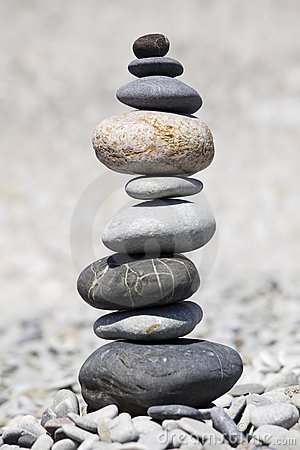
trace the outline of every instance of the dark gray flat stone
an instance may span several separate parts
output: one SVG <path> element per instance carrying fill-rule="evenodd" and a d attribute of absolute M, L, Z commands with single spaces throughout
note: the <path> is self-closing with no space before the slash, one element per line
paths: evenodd
<path fill-rule="evenodd" d="M 182 64 L 178 61 L 174 59 L 165 57 L 153 57 L 147 58 L 139 59 L 131 61 L 128 67 L 129 72 L 135 76 L 140 77 L 159 75 L 174 77 L 180 76 L 184 70 Z"/>
<path fill-rule="evenodd" d="M 119 254 L 115 254 L 96 261 L 84 269 L 79 276 L 77 286 L 79 294 L 87 303 L 96 308 L 109 310 L 141 308 L 147 306 L 173 303 L 187 298 L 197 291 L 200 283 L 198 272 L 193 263 L 187 258 L 179 254 L 165 257 L 155 258 L 132 257 Z"/>
<path fill-rule="evenodd" d="M 96 350 L 86 361 L 80 370 L 79 379 L 82 389 L 82 394 L 88 406 L 88 413 L 114 402 L 120 409 L 134 415 L 143 415 L 151 405 L 179 404 L 199 408 L 206 405 L 230 389 L 241 375 L 243 365 L 240 357 L 236 351 L 226 346 L 207 341 L 190 339 L 177 339 L 164 344 L 145 344 L 122 341 L 118 341 L 107 344 Z"/>
<path fill-rule="evenodd" d="M 164 56 L 168 52 L 170 45 L 169 41 L 165 35 L 158 33 L 153 33 L 151 34 L 147 34 L 139 37 L 133 44 L 133 49 L 132 47 L 134 53 L 137 58 L 143 58 L 155 56 Z"/>
<path fill-rule="evenodd" d="M 179 80 L 170 77 L 162 76 L 150 76 L 135 80 L 119 88 L 116 94 L 119 101 L 131 107 L 143 110 L 150 110 L 190 114 L 194 113 L 202 106 L 202 99 L 196 90 Z"/>
<path fill-rule="evenodd" d="M 154 406 L 150 407 L 147 411 L 148 415 L 157 420 L 173 419 L 176 420 L 182 417 L 188 417 L 193 418 L 198 420 L 202 420 L 206 418 L 206 414 L 204 418 L 203 415 L 198 409 L 183 405 L 177 405 L 166 405 Z"/>
<path fill-rule="evenodd" d="M 247 440 L 243 433 L 239 429 L 234 421 L 223 409 L 218 407 L 214 407 L 211 411 L 211 419 L 213 423 L 213 427 L 218 431 L 222 433 L 229 442 L 231 446 L 235 447 L 239 445 L 240 443 L 247 442 Z"/>

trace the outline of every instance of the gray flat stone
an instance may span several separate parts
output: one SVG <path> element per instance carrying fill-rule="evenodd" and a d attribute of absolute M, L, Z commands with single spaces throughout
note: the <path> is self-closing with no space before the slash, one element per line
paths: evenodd
<path fill-rule="evenodd" d="M 134 54 L 138 58 L 143 58 L 155 56 L 164 56 L 169 50 L 170 44 L 168 38 L 164 35 L 160 33 L 152 33 L 150 34 L 142 35 L 134 41 L 132 49 Z"/>
<path fill-rule="evenodd" d="M 293 431 L 289 431 L 279 426 L 273 425 L 263 425 L 258 428 L 254 431 L 252 441 L 255 445 L 259 445 L 263 444 L 270 445 L 270 448 L 281 450 L 296 450 L 300 443 L 300 433 Z"/>
<path fill-rule="evenodd" d="M 136 257 L 119 254 L 115 254 L 96 261 L 84 269 L 79 276 L 77 285 L 78 291 L 84 300 L 95 308 L 112 310 L 119 309 L 125 310 L 173 303 L 189 297 L 199 289 L 200 281 L 198 272 L 192 261 L 180 254 L 157 258 L 153 258 L 137 256 Z"/>
<path fill-rule="evenodd" d="M 250 394 L 245 397 L 238 397 L 237 400 L 240 398 L 245 398 L 247 404 L 251 404 L 255 406 L 264 406 L 273 403 L 272 401 L 263 395 L 255 394 Z"/>
<path fill-rule="evenodd" d="M 243 442 L 247 442 L 247 440 L 243 433 L 239 429 L 234 421 L 230 417 L 223 409 L 218 407 L 214 407 L 211 411 L 211 418 L 214 428 L 221 433 L 225 437 L 232 447 L 236 447 Z"/>
<path fill-rule="evenodd" d="M 44 435 L 40 435 L 35 442 L 32 447 L 33 450 L 50 450 L 52 446 L 54 443 L 53 439 L 47 434 L 42 434 Z"/>
<path fill-rule="evenodd" d="M 170 431 L 171 430 L 180 428 L 179 427 L 178 420 L 168 419 L 167 419 L 163 421 L 162 424 L 163 429 Z"/>
<path fill-rule="evenodd" d="M 283 392 L 285 391 L 278 389 L 274 389 L 274 390 L 267 392 L 261 395 L 262 398 L 270 403 L 290 403 L 290 397 Z"/>
<path fill-rule="evenodd" d="M 109 419 L 114 419 L 118 414 L 118 408 L 115 404 L 111 404 L 97 410 L 91 413 L 86 414 L 84 417 L 89 420 L 98 422 L 96 420 L 100 417 L 105 417 Z"/>
<path fill-rule="evenodd" d="M 94 446 L 95 443 L 100 441 L 100 437 L 98 435 L 94 435 L 94 436 L 89 437 L 84 440 L 79 446 L 78 449 L 81 450 L 92 450 Z"/>
<path fill-rule="evenodd" d="M 134 311 L 122 311 L 109 314 L 100 317 L 94 324 L 94 331 L 97 336 L 104 339 L 124 339 L 142 341 L 150 341 L 171 339 L 184 336 L 192 331 L 201 320 L 203 316 L 202 308 L 194 302 L 185 301 L 165 306 L 141 309 Z"/>
<path fill-rule="evenodd" d="M 41 425 L 44 427 L 45 424 L 48 420 L 53 419 L 57 417 L 52 408 L 48 408 L 43 412 L 41 420 Z"/>
<path fill-rule="evenodd" d="M 150 419 L 152 418 L 145 416 L 138 416 L 133 418 L 133 422 L 134 426 L 139 434 L 139 436 L 146 434 L 148 434 L 155 431 L 158 432 L 162 431 L 162 426 L 155 422 Z"/>
<path fill-rule="evenodd" d="M 105 246 L 111 250 L 126 254 L 142 254 L 159 256 L 165 253 L 176 253 L 192 251 L 205 245 L 211 239 L 215 232 L 216 226 L 215 220 L 209 209 L 205 209 L 198 204 L 188 201 L 176 199 L 166 199 L 145 202 L 132 206 L 120 212 L 113 217 L 106 226 L 103 232 L 102 240 Z"/>
<path fill-rule="evenodd" d="M 197 91 L 179 80 L 170 77 L 162 76 L 149 76 L 144 78 L 140 78 L 129 83 L 119 88 L 116 94 L 118 100 L 123 103 L 134 108 L 142 110 L 150 110 L 189 114 L 194 114 L 202 105 L 202 100 Z"/>
<path fill-rule="evenodd" d="M 104 416 L 99 416 L 97 419 L 97 432 L 101 439 L 101 441 L 109 443 L 111 442 L 110 433 L 110 425 L 112 421 L 113 420 L 109 418 Z"/>
<path fill-rule="evenodd" d="M 234 397 L 238 397 L 242 395 L 250 394 L 251 393 L 262 394 L 264 391 L 264 386 L 258 383 L 239 383 L 241 384 L 236 384 L 228 393 Z"/>
<path fill-rule="evenodd" d="M 68 416 L 69 419 L 77 426 L 87 431 L 89 431 L 93 433 L 97 433 L 97 427 L 96 418 L 95 420 L 91 420 L 85 416 L 81 416 L 73 413 L 69 413 Z"/>
<path fill-rule="evenodd" d="M 183 72 L 183 68 L 182 64 L 178 61 L 174 59 L 166 57 L 149 57 L 131 61 L 128 67 L 130 73 L 137 77 L 143 77 L 148 76 L 161 75 L 171 77 L 175 77 L 180 76 Z"/>
<path fill-rule="evenodd" d="M 160 420 L 169 419 L 175 419 L 173 420 L 179 419 L 182 417 L 188 417 L 193 418 L 197 420 L 204 420 L 203 414 L 198 409 L 190 407 L 183 405 L 162 405 L 160 406 L 153 406 L 149 408 L 147 412 L 149 416 L 150 416 L 154 419 Z"/>
<path fill-rule="evenodd" d="M 68 413 L 74 413 L 79 414 L 79 402 L 77 397 L 72 391 L 65 389 L 60 389 L 55 395 L 53 399 L 53 410 L 57 416 L 61 418 L 66 417 Z"/>
<path fill-rule="evenodd" d="M 46 433 L 44 427 L 39 424 L 38 419 L 33 416 L 29 415 L 26 415 L 21 418 L 18 422 L 18 427 L 36 436 L 37 437 L 41 435 Z"/>
<path fill-rule="evenodd" d="M 66 436 L 73 440 L 81 443 L 82 442 L 86 439 L 92 436 L 93 436 L 93 434 L 78 427 L 74 425 L 66 424 L 62 426 L 62 429 Z"/>
<path fill-rule="evenodd" d="M 252 410 L 250 414 L 250 420 L 252 424 L 256 427 L 263 425 L 276 425 L 280 426 L 284 428 L 289 428 L 298 422 L 299 418 L 299 413 L 298 409 L 294 406 L 286 403 L 275 403 L 273 404 L 259 407 Z"/>
<path fill-rule="evenodd" d="M 37 436 L 31 433 L 27 432 L 24 432 L 26 433 L 19 437 L 18 442 L 19 447 L 31 448 L 36 441 L 37 440 Z"/>
<path fill-rule="evenodd" d="M 279 388 L 286 387 L 296 385 L 298 384 L 298 378 L 294 373 L 292 370 L 282 370 L 281 372 L 274 374 L 273 374 L 269 377 L 268 378 L 265 384 L 265 392 L 271 391 L 277 389 L 275 388 Z"/>
<path fill-rule="evenodd" d="M 215 407 L 216 406 L 224 408 L 229 408 L 231 405 L 233 400 L 233 396 L 227 393 L 225 393 L 225 394 L 214 400 Z"/>
<path fill-rule="evenodd" d="M 97 158 L 110 169 L 121 173 L 138 174 L 155 176 L 159 175 L 170 176 L 181 175 L 186 176 L 191 175 L 209 166 L 214 156 L 214 146 L 212 134 L 207 126 L 197 118 L 193 116 L 155 111 L 142 111 L 138 110 L 132 112 L 111 117 L 101 121 L 94 131 L 93 140 L 93 145 Z"/>
<path fill-rule="evenodd" d="M 160 431 L 154 431 L 148 434 L 145 434 L 141 436 L 138 442 L 140 445 L 144 445 L 150 449 L 157 450 L 164 450 L 169 447 L 170 441 L 171 443 L 171 438 L 169 434 L 166 430 L 162 430 Z"/>
<path fill-rule="evenodd" d="M 203 447 L 201 443 L 194 437 L 180 428 L 179 427 L 171 430 L 169 433 L 171 444 L 175 448 L 186 448 L 189 446 L 194 446 L 191 448 L 198 449 L 202 449 Z"/>
<path fill-rule="evenodd" d="M 246 402 L 246 397 L 242 396 L 234 399 L 232 403 L 227 412 L 230 418 L 236 421 L 237 420 L 241 417 L 241 415 L 244 410 L 246 406 L 247 400 Z"/>
<path fill-rule="evenodd" d="M 160 198 L 181 197 L 194 195 L 200 192 L 203 188 L 202 182 L 196 179 L 183 177 L 170 177 L 163 176 L 157 177 L 143 176 L 131 180 L 126 184 L 125 189 L 126 193 L 131 197 L 136 199 L 147 200 Z"/>
<path fill-rule="evenodd" d="M 205 406 L 216 397 L 221 395 L 232 387 L 242 373 L 242 361 L 237 352 L 226 346 L 206 341 L 180 338 L 164 344 L 135 343 L 124 341 L 118 341 L 107 344 L 99 348 L 89 357 L 80 370 L 79 378 L 82 389 L 82 394 L 91 411 L 96 410 L 108 403 L 115 403 L 121 411 L 126 411 L 134 415 L 145 414 L 148 408 L 153 405 L 166 404 L 184 404 L 188 406 L 197 407 Z"/>
<path fill-rule="evenodd" d="M 63 418 L 57 418 L 48 420 L 45 424 L 44 427 L 47 431 L 49 434 L 53 435 L 55 432 L 57 430 L 63 426 L 65 424 L 72 424 L 72 422 L 69 418 L 65 417 Z"/>
<path fill-rule="evenodd" d="M 185 431 L 202 442 L 202 443 L 207 442 L 215 443 L 216 444 L 220 444 L 224 442 L 224 436 L 216 430 L 207 424 L 194 419 L 188 418 L 182 418 L 178 421 L 181 429 Z"/>
<path fill-rule="evenodd" d="M 124 443 L 132 441 L 137 441 L 139 436 L 139 435 L 129 414 L 127 413 L 122 413 L 109 423 L 110 438 L 112 442 L 117 442 Z"/>

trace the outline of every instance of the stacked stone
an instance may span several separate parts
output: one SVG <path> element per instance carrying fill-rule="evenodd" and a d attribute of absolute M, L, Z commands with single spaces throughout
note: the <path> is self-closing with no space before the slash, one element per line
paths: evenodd
<path fill-rule="evenodd" d="M 144 414 L 152 405 L 182 404 L 199 409 L 226 392 L 235 384 L 242 372 L 242 362 L 237 352 L 224 345 L 198 339 L 183 339 L 202 319 L 202 309 L 195 302 L 185 301 L 196 292 L 200 284 L 199 274 L 191 260 L 181 254 L 204 246 L 213 236 L 216 226 L 212 214 L 195 203 L 181 198 L 199 193 L 203 187 L 201 182 L 188 176 L 207 167 L 213 159 L 214 147 L 212 135 L 208 127 L 192 114 L 202 106 L 202 99 L 195 90 L 175 78 L 184 72 L 181 63 L 165 56 L 169 49 L 169 40 L 161 34 L 149 34 L 134 41 L 133 50 L 137 58 L 128 65 L 129 72 L 140 78 L 118 89 L 117 97 L 120 101 L 139 110 L 106 119 L 99 124 L 94 133 L 93 144 L 98 159 L 109 168 L 117 172 L 142 175 L 129 181 L 125 188 L 128 196 L 145 201 L 123 210 L 110 220 L 103 233 L 102 239 L 105 246 L 116 253 L 93 263 L 83 270 L 78 279 L 78 290 L 83 299 L 95 308 L 118 311 L 100 317 L 94 324 L 94 331 L 102 339 L 118 339 L 99 348 L 84 362 L 79 375 L 83 396 L 91 412 L 113 402 L 122 410 L 134 415 Z"/>

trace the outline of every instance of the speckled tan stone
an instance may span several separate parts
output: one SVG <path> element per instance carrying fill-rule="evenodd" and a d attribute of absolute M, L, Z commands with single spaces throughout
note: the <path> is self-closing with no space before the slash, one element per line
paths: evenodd
<path fill-rule="evenodd" d="M 128 113 L 111 117 L 100 122 L 94 133 L 93 144 L 97 158 L 105 165 L 112 170 L 123 173 L 153 175 L 190 175 L 206 168 L 212 161 L 214 154 L 213 137 L 208 127 L 196 117 L 178 114 L 154 111 L 138 111 Z"/>

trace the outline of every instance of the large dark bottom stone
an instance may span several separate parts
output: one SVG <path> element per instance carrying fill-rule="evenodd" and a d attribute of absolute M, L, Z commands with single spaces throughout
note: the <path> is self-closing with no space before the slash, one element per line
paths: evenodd
<path fill-rule="evenodd" d="M 117 341 L 104 345 L 91 354 L 82 367 L 79 374 L 79 379 L 82 389 L 82 394 L 90 412 L 112 403 L 116 404 L 120 411 L 125 411 L 133 415 L 141 415 L 146 414 L 148 408 L 154 405 L 175 404 L 182 404 L 193 407 L 200 408 L 227 392 L 236 382 L 242 374 L 243 366 L 241 358 L 236 351 L 227 346 L 207 341 L 181 338 L 163 343 L 138 343 L 123 341 Z"/>

